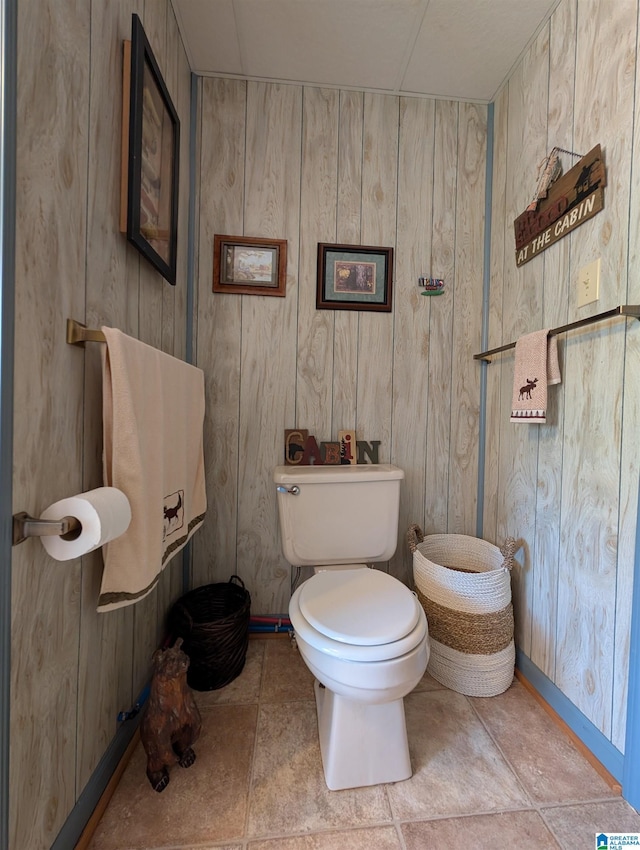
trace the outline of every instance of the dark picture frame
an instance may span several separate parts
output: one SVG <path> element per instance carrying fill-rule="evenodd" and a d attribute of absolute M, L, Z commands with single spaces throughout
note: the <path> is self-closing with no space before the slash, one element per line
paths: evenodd
<path fill-rule="evenodd" d="M 131 42 L 127 217 L 127 238 L 163 276 L 170 284 L 175 285 L 177 265 L 178 170 L 180 135 L 180 124 L 178 116 L 139 17 L 133 13 Z"/>
<path fill-rule="evenodd" d="M 330 309 L 392 312 L 392 298 L 393 248 L 318 243 L 318 264 L 316 308 L 321 309 Z"/>
<path fill-rule="evenodd" d="M 258 294 L 274 296 L 286 296 L 287 246 L 286 240 L 218 235 L 214 235 L 213 292 L 241 294 Z"/>

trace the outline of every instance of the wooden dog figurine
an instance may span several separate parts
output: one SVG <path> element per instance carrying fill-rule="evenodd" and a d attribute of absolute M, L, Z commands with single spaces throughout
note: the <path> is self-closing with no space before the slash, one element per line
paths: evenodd
<path fill-rule="evenodd" d="M 201 729 L 201 717 L 192 693 L 187 683 L 188 656 L 181 650 L 182 638 L 178 638 L 173 647 L 155 652 L 153 656 L 153 672 L 148 702 L 141 723 L 141 740 L 147 756 L 147 776 L 155 791 L 162 792 L 169 782 L 169 766 L 177 762 L 184 768 L 191 766 L 196 758 L 192 745 L 198 737 Z"/>

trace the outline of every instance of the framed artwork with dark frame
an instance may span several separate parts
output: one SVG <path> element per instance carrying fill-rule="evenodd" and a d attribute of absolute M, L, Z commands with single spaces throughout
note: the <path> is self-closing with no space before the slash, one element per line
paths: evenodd
<path fill-rule="evenodd" d="M 320 309 L 344 309 L 368 311 L 391 312 L 392 300 L 393 248 L 318 243 L 318 269 L 316 307 Z"/>
<path fill-rule="evenodd" d="M 127 237 L 172 286 L 176 284 L 179 137 L 180 126 L 178 116 L 139 17 L 133 13 L 130 67 L 130 96 L 128 146 L 127 213 Z"/>
<path fill-rule="evenodd" d="M 287 240 L 219 235 L 214 235 L 213 292 L 243 294 L 258 294 L 276 296 L 286 296 L 287 248 Z"/>

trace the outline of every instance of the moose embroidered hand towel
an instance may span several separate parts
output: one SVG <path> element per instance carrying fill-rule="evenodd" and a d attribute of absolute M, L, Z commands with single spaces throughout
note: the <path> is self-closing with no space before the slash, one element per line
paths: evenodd
<path fill-rule="evenodd" d="M 204 376 L 201 370 L 124 334 L 117 329 L 102 327 L 107 343 L 102 353 L 103 395 L 104 481 L 122 490 L 130 501 L 132 518 L 128 531 L 103 548 L 104 566 L 98 611 L 107 611 L 137 602 L 154 590 L 165 564 L 180 551 L 204 519 L 206 500 L 203 452 Z"/>
<path fill-rule="evenodd" d="M 558 356 L 557 335 L 549 336 L 549 328 L 528 334 L 517 340 L 515 350 L 514 381 L 510 422 L 534 424 L 546 424 L 547 404 L 547 386 L 561 382 Z"/>

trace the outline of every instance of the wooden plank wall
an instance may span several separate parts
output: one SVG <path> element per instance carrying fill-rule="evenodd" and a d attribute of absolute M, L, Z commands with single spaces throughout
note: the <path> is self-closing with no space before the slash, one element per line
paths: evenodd
<path fill-rule="evenodd" d="M 486 106 L 298 86 L 208 78 L 199 81 L 199 261 L 196 327 L 198 365 L 205 370 L 208 401 L 205 434 L 209 516 L 193 544 L 193 585 L 226 580 L 237 570 L 252 594 L 252 611 L 257 614 L 286 612 L 290 591 L 290 569 L 281 552 L 272 468 L 283 461 L 284 428 L 306 428 L 319 439 L 336 439 L 339 429 L 355 426 L 359 440 L 380 440 L 380 460 L 397 463 L 407 474 L 402 490 L 399 547 L 389 569 L 404 581 L 411 582 L 411 561 L 403 534 L 410 522 L 419 522 L 426 531 L 475 533 L 478 448 L 479 366 L 471 357 L 480 342 L 487 116 Z M 395 250 L 393 312 L 389 314 L 315 309 L 317 244 L 321 242 L 392 246 Z M 213 238 L 215 233 L 284 238 L 288 240 L 287 298 L 212 293 Z M 436 298 L 420 296 L 416 278 L 426 273 L 446 280 L 446 294 Z"/>
<path fill-rule="evenodd" d="M 562 385 L 550 389 L 549 422 L 545 427 L 508 424 L 513 376 L 513 351 L 499 357 L 488 368 L 488 403 L 484 535 L 498 542 L 509 534 L 524 539 L 525 546 L 513 578 L 518 646 L 620 751 L 624 751 L 630 624 L 639 465 L 637 439 L 640 417 L 640 385 L 637 380 L 640 349 L 640 323 L 616 320 L 561 337 Z M 614 4 L 595 0 L 563 0 L 496 98 L 491 259 L 490 348 L 539 328 L 557 326 L 625 303 L 640 304 L 637 225 L 640 188 L 637 165 L 638 139 L 637 1 L 623 0 Z M 555 145 L 584 154 L 600 142 L 608 171 L 604 210 L 524 266 L 515 268 L 513 221 L 528 205 L 536 185 L 538 164 Z M 580 267 L 601 256 L 600 301 L 577 308 L 577 277 Z M 563 154 L 563 165 L 566 171 L 577 161 Z"/>
<path fill-rule="evenodd" d="M 181 358 L 185 355 L 190 71 L 169 1 L 119 0 L 106 4 L 84 4 L 62 0 L 23 0 L 18 15 L 18 85 L 14 511 L 26 510 L 36 516 L 53 501 L 102 485 L 102 443 L 100 347 L 73 348 L 65 343 L 65 321 L 70 316 L 91 326 L 111 325 Z M 162 634 L 165 611 L 181 590 L 181 557 L 173 559 L 157 592 L 134 607 L 98 616 L 96 607 L 102 568 L 101 552 L 61 564 L 49 558 L 38 540 L 29 540 L 13 549 L 10 850 L 48 850 L 117 730 L 117 712 L 131 707 L 150 673 L 150 657 Z M 131 12 L 139 13 L 181 118 L 182 128 L 178 286 L 170 287 L 119 233 L 122 40 L 131 37 Z"/>

